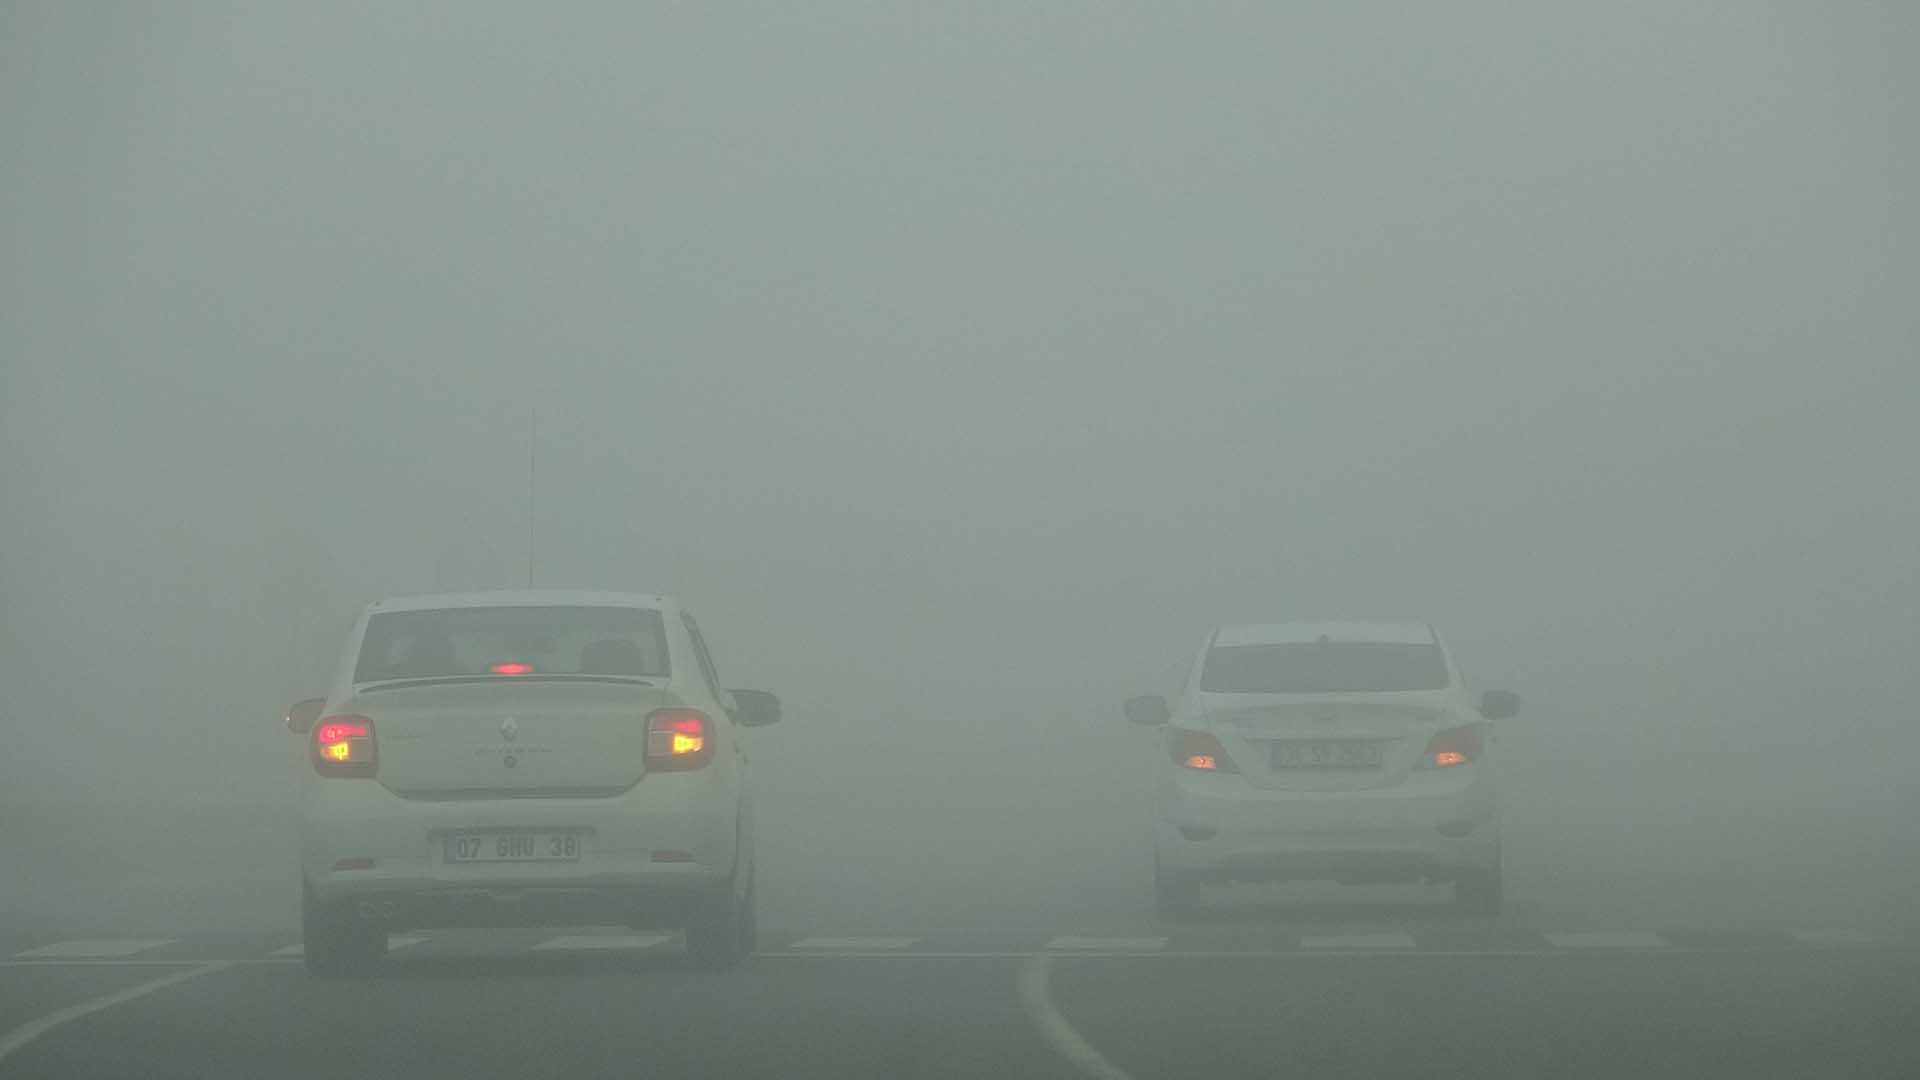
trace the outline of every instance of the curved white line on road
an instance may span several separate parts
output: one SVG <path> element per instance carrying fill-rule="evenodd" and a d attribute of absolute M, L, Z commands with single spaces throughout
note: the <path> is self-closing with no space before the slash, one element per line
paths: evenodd
<path fill-rule="evenodd" d="M 0 1063 L 4 1061 L 39 1037 L 64 1024 L 178 984 L 231 967 L 231 963 L 222 962 L 200 966 L 142 983 L 42 1016 L 18 1027 L 0 1037 Z"/>
<path fill-rule="evenodd" d="M 1111 1063 L 1071 1025 L 1052 1000 L 1050 985 L 1052 957 L 1044 952 L 1032 956 L 1022 965 L 1018 980 L 1019 997 L 1023 1007 L 1043 1037 L 1052 1047 L 1085 1075 L 1100 1080 L 1131 1080 L 1130 1075 Z"/>

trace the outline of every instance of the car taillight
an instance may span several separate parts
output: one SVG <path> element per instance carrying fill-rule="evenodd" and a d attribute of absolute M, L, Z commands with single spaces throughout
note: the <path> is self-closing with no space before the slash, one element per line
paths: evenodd
<path fill-rule="evenodd" d="M 648 771 L 680 771 L 702 768 L 712 760 L 714 748 L 712 723 L 707 715 L 697 710 L 682 708 L 667 708 L 654 711 L 647 719 L 645 764 Z"/>
<path fill-rule="evenodd" d="M 377 764 L 377 755 L 372 723 L 368 717 L 357 715 L 337 715 L 324 718 L 313 727 L 312 753 L 315 770 L 324 776 L 367 777 L 374 775 Z"/>
<path fill-rule="evenodd" d="M 1216 736 L 1209 732 L 1178 728 L 1171 728 L 1168 733 L 1168 746 L 1169 754 L 1174 763 L 1188 769 L 1226 773 L 1238 773 L 1237 769 Z"/>
<path fill-rule="evenodd" d="M 1440 731 L 1432 737 L 1419 763 L 1420 768 L 1442 768 L 1462 765 L 1470 763 L 1479 757 L 1483 748 L 1482 725 L 1474 724 Z"/>

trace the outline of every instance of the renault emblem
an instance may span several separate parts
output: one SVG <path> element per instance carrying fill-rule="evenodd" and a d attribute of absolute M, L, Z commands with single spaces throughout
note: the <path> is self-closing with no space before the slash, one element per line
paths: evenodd
<path fill-rule="evenodd" d="M 504 720 L 500 728 L 500 732 L 504 740 L 511 742 L 516 741 L 519 731 L 519 726 L 516 719 L 510 717 Z"/>

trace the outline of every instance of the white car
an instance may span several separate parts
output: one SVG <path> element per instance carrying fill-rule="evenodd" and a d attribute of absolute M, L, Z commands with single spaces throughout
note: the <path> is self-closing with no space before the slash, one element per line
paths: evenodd
<path fill-rule="evenodd" d="M 686 927 L 689 953 L 704 966 L 728 966 L 752 951 L 754 929 L 753 816 L 742 729 L 773 723 L 780 715 L 777 699 L 763 692 L 723 689 L 696 623 L 678 603 L 661 596 L 525 590 L 421 597 L 375 602 L 359 617 L 328 695 L 290 708 L 286 724 L 307 741 L 300 818 L 305 963 L 316 974 L 356 970 L 386 953 L 389 932 L 411 928 L 606 925 Z"/>
<path fill-rule="evenodd" d="M 1517 714 L 1518 697 L 1493 690 L 1474 703 L 1442 639 L 1426 624 L 1345 622 L 1234 626 L 1217 629 L 1192 665 L 1185 690 L 1171 709 L 1161 696 L 1137 697 L 1126 704 L 1130 721 L 1166 727 L 1166 752 L 1156 764 L 1158 807 L 1154 841 L 1156 902 L 1163 911 L 1189 907 L 1204 882 L 1319 878 L 1350 884 L 1395 881 L 1451 881 L 1460 906 L 1483 914 L 1498 911 L 1502 896 L 1501 848 L 1490 722 Z"/>

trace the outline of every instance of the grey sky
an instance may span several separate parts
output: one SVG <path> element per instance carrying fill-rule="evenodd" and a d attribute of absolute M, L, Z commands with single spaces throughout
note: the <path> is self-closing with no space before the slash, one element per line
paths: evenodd
<path fill-rule="evenodd" d="M 1849 766 L 1912 745 L 1920 392 L 1912 12 L 1905 4 L 1655 3 L 1600 5 L 1021 5 L 935 13 L 914 5 L 578 7 L 7 4 L 0 20 L 0 368 L 0 666 L 12 729 L 39 753 L 0 765 L 5 780 L 57 783 L 193 761 L 215 739 L 274 753 L 273 709 L 313 688 L 352 610 L 377 594 L 426 590 L 449 543 L 490 545 L 511 585 L 521 568 L 527 412 L 541 411 L 541 583 L 673 590 L 702 611 L 732 682 L 779 687 L 802 722 L 947 724 L 1005 690 L 1065 729 L 1098 730 L 1219 619 L 1406 613 L 1444 623 L 1478 681 L 1521 689 L 1543 720 L 1631 713 L 1791 736 L 1809 716 L 1860 732 Z"/>

